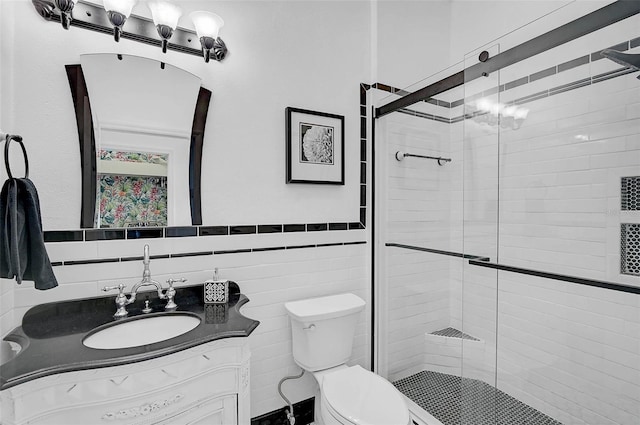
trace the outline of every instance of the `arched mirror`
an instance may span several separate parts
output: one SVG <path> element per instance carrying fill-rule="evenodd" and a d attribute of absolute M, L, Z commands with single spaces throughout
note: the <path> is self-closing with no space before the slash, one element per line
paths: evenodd
<path fill-rule="evenodd" d="M 180 68 L 147 58 L 126 55 L 106 54 L 81 55 L 80 65 L 66 66 L 77 119 L 82 165 L 82 199 L 81 228 L 94 228 L 177 226 L 201 224 L 200 179 L 203 135 L 211 92 L 201 87 L 200 78 Z"/>

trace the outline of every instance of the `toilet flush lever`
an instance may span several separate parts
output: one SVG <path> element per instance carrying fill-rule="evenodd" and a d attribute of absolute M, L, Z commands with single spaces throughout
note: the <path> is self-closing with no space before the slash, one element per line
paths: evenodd
<path fill-rule="evenodd" d="M 303 330 L 310 331 L 316 330 L 314 329 L 316 328 L 315 324 L 310 324 L 309 326 L 305 327 L 303 327 Z"/>

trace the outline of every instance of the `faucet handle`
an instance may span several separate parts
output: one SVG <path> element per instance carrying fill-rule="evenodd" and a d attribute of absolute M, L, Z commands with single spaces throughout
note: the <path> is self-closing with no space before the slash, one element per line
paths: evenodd
<path fill-rule="evenodd" d="M 169 284 L 169 288 L 173 288 L 173 284 L 177 282 L 183 283 L 187 281 L 187 279 L 186 278 L 182 278 L 178 279 L 169 278 L 166 282 Z"/>
<path fill-rule="evenodd" d="M 105 292 L 117 289 L 119 292 L 115 299 L 115 303 L 117 307 L 117 311 L 114 315 L 115 318 L 122 318 L 127 316 L 128 314 L 125 307 L 128 303 L 128 299 L 124 293 L 125 286 L 124 284 L 120 284 L 116 286 L 106 286 L 101 289 Z"/>
<path fill-rule="evenodd" d="M 126 287 L 127 286 L 122 283 L 116 286 L 106 286 L 102 288 L 102 291 L 107 292 L 107 291 L 116 290 L 116 289 L 120 291 L 119 292 L 118 296 L 122 294 L 123 296 L 124 294 L 124 290 Z"/>
<path fill-rule="evenodd" d="M 176 279 L 170 278 L 165 281 L 169 284 L 169 288 L 166 291 L 164 295 L 167 300 L 167 303 L 164 310 L 172 310 L 178 307 L 174 301 L 174 297 L 177 291 L 173 288 L 173 284 L 177 282 L 186 282 L 187 280 L 186 278 Z"/>

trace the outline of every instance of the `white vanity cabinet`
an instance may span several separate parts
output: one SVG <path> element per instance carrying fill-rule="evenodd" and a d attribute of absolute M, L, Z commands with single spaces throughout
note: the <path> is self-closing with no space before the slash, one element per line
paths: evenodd
<path fill-rule="evenodd" d="M 1 425 L 31 424 L 36 425 L 110 425 L 192 424 L 213 425 L 250 424 L 250 391 L 248 338 L 242 337 L 216 340 L 172 354 L 119 366 L 105 367 L 58 374 L 37 379 L 0 391 L 1 406 L 0 421 Z"/>

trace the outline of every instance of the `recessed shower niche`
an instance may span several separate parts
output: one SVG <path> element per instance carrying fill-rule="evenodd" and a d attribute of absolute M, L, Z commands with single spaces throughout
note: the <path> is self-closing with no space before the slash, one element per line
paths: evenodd
<path fill-rule="evenodd" d="M 125 227 L 201 225 L 200 194 L 200 173 L 203 137 L 211 92 L 201 87 L 201 78 L 175 66 L 143 57 L 112 54 L 88 54 L 80 56 L 80 65 L 66 65 L 74 103 L 79 135 L 82 169 L 82 198 L 81 227 Z"/>

